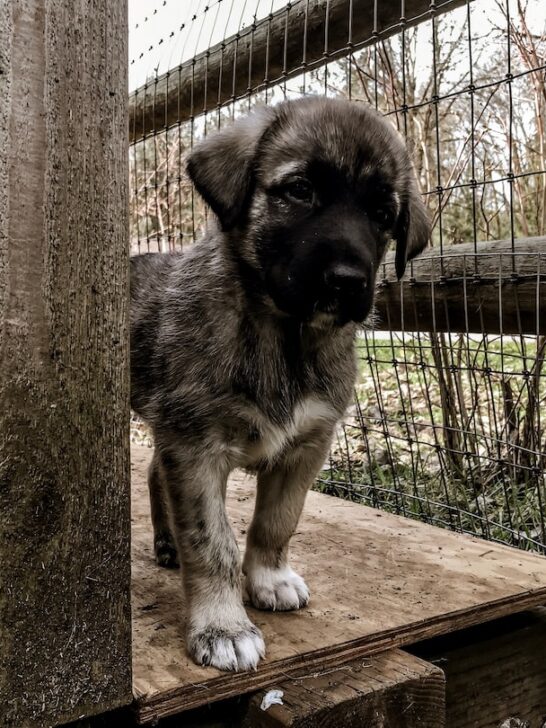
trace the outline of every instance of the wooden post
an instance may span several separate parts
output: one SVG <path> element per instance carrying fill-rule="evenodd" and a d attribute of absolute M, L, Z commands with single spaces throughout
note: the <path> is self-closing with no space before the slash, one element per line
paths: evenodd
<path fill-rule="evenodd" d="M 128 703 L 131 699 L 128 347 L 127 326 L 128 288 L 127 115 L 127 1 L 13 0 L 0 3 L 0 680 L 0 727 L 52 726 Z"/>
<path fill-rule="evenodd" d="M 282 692 L 282 703 L 263 710 L 262 701 L 268 690 L 261 690 L 250 702 L 243 728 L 340 728 L 356 728 L 360 726 L 373 728 L 445 728 L 445 679 L 441 669 L 399 650 L 392 651 L 353 661 L 342 667 L 300 679 L 286 681 L 277 686 Z"/>

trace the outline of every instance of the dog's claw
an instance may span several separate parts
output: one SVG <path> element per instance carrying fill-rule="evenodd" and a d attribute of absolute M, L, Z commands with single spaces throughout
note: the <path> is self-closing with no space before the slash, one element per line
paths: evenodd
<path fill-rule="evenodd" d="M 188 649 L 193 659 L 199 664 L 205 666 L 212 666 L 225 671 L 241 671 L 256 670 L 259 660 L 265 656 L 265 644 L 260 630 L 249 622 L 247 625 L 233 631 L 209 626 L 203 630 L 188 634 Z"/>
<path fill-rule="evenodd" d="M 157 536 L 154 541 L 154 546 L 156 561 L 158 565 L 164 568 L 179 568 L 179 564 L 178 560 L 176 547 L 170 534 Z"/>
<path fill-rule="evenodd" d="M 306 606 L 309 600 L 309 590 L 304 580 L 288 566 L 277 569 L 260 567 L 250 570 L 246 579 L 246 591 L 249 599 L 253 606 L 259 609 L 277 611 L 285 611 L 296 610 Z"/>

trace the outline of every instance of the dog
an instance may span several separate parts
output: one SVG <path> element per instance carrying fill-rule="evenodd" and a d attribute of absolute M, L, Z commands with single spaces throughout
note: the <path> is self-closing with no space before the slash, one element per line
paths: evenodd
<path fill-rule="evenodd" d="M 327 457 L 334 429 L 350 402 L 356 375 L 355 336 L 372 311 L 376 272 L 390 239 L 396 242 L 395 267 L 400 278 L 408 262 L 424 248 L 429 238 L 429 223 L 408 153 L 398 133 L 375 110 L 356 102 L 309 97 L 261 109 L 206 137 L 190 154 L 186 168 L 196 188 L 214 214 L 215 221 L 203 238 L 183 253 L 139 255 L 131 259 L 131 397 L 133 409 L 152 427 L 155 445 L 149 480 L 156 560 L 161 566 L 181 565 L 187 608 L 187 649 L 196 663 L 233 671 L 254 669 L 266 652 L 262 635 L 249 619 L 242 603 L 242 582 L 251 605 L 259 609 L 292 610 L 305 606 L 310 598 L 306 582 L 289 566 L 288 547 L 309 489 Z M 228 473 L 239 466 L 257 473 L 257 497 L 243 564 L 224 506 Z"/>

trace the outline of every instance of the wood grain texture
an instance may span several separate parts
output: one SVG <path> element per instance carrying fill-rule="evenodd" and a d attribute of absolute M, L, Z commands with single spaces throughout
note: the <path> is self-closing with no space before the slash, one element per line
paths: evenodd
<path fill-rule="evenodd" d="M 6 267 L 7 263 L 8 223 L 8 159 L 9 137 L 8 131 L 9 107 L 8 103 L 1 102 L 0 107 L 0 328 L 3 324 L 6 288 L 2 284 L 2 272 Z M 0 99 L 7 101 L 10 97 L 11 91 L 11 49 L 12 25 L 11 8 L 8 3 L 0 3 Z"/>
<path fill-rule="evenodd" d="M 379 271 L 376 304 L 378 316 L 377 329 L 384 330 L 462 332 L 500 334 L 546 334 L 546 236 L 515 240 L 514 251 L 511 240 L 459 244 L 445 249 L 443 255 L 431 248 L 409 265 L 402 283 L 397 281 L 394 266 L 394 255 L 390 253 Z"/>
<path fill-rule="evenodd" d="M 0 370 L 0 726 L 51 726 L 127 703 L 131 697 L 130 646 L 130 562 L 128 356 L 127 316 L 128 298 L 127 111 L 127 2 L 48 0 L 14 0 L 0 5 L 0 40 L 2 93 L 0 135 Z"/>
<path fill-rule="evenodd" d="M 371 0 L 296 0 L 280 10 L 242 29 L 237 33 L 140 88 L 131 95 L 129 133 L 132 143 L 152 132 L 157 132 L 251 92 L 318 67 L 329 60 L 347 54 L 349 48 L 362 46 L 376 41 L 375 30 L 384 38 L 400 31 L 400 4 L 392 2 L 375 3 Z M 430 17 L 430 0 L 405 0 L 405 21 L 407 27 Z M 435 15 L 463 4 L 463 0 L 450 0 L 436 5 Z M 377 27 L 374 23 L 374 9 L 377 5 Z"/>
<path fill-rule="evenodd" d="M 248 692 L 292 675 L 307 675 L 361 656 L 460 629 L 534 606 L 546 601 L 546 558 L 464 536 L 314 492 L 309 494 L 300 527 L 292 542 L 292 562 L 311 587 L 312 597 L 308 608 L 296 613 L 271 613 L 248 610 L 255 623 L 263 630 L 268 651 L 264 663 L 253 673 L 228 674 L 194 665 L 185 654 L 183 631 L 184 609 L 178 573 L 155 567 L 145 474 L 152 450 L 135 446 L 132 452 L 133 523 L 133 663 L 136 709 L 140 722 L 147 722 L 216 700 Z M 228 511 L 237 537 L 242 545 L 253 507 L 254 488 L 251 477 L 232 478 L 228 492 Z"/>
<path fill-rule="evenodd" d="M 532 611 L 512 616 L 481 627 L 467 630 L 457 635 L 437 639 L 417 647 L 418 654 L 427 660 L 434 660 L 446 674 L 446 691 L 447 725 L 451 728 L 497 728 L 510 725 L 510 719 L 517 719 L 521 722 L 511 724 L 536 728 L 543 728 L 546 716 L 546 609 L 540 608 Z"/>
<path fill-rule="evenodd" d="M 294 680 L 288 680 L 274 685 L 283 692 L 282 705 L 273 705 L 267 711 L 261 710 L 261 703 L 267 689 L 260 691 L 251 699 L 243 728 L 341 728 L 386 728 L 445 728 L 445 677 L 440 668 L 399 650 L 390 651 L 352 661 L 339 668 Z"/>

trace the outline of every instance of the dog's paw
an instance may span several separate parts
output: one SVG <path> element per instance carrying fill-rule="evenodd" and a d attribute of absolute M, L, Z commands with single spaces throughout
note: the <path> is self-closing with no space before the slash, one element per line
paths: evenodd
<path fill-rule="evenodd" d="M 265 655 L 265 644 L 260 630 L 249 621 L 235 629 L 227 629 L 223 627 L 209 626 L 201 630 L 190 631 L 188 635 L 188 650 L 196 663 L 205 666 L 212 666 L 224 671 L 242 671 L 255 670 L 259 662 Z"/>
<path fill-rule="evenodd" d="M 154 547 L 156 562 L 159 566 L 166 568 L 178 568 L 179 566 L 176 547 L 174 540 L 169 532 L 164 532 L 156 536 L 154 540 Z"/>
<path fill-rule="evenodd" d="M 246 582 L 246 593 L 253 606 L 259 609 L 285 611 L 299 609 L 307 605 L 310 596 L 308 588 L 304 580 L 288 566 L 276 569 L 260 566 L 254 568 L 247 573 Z"/>

